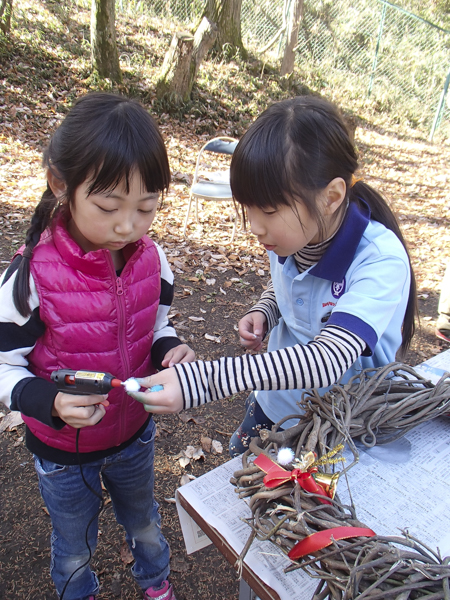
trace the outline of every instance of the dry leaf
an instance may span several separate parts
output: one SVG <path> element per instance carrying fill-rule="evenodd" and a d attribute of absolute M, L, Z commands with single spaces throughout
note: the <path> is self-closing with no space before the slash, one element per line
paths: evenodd
<path fill-rule="evenodd" d="M 185 457 L 181 457 L 179 460 L 179 463 L 182 468 L 184 468 L 188 465 L 190 464 L 190 458 Z"/>
<path fill-rule="evenodd" d="M 186 173 L 178 172 L 174 172 L 171 178 L 175 181 L 182 181 L 188 184 L 189 185 L 191 185 L 192 179 L 192 175 Z"/>
<path fill-rule="evenodd" d="M 186 423 L 194 418 L 192 416 L 188 411 L 184 412 L 178 413 L 178 417 L 185 423 Z"/>
<path fill-rule="evenodd" d="M 172 504 L 176 504 L 176 499 L 174 498 L 164 498 L 164 501 L 167 503 Z"/>
<path fill-rule="evenodd" d="M 0 423 L 0 433 L 4 431 L 11 431 L 15 430 L 19 426 L 24 423 L 24 422 L 19 411 L 12 411 L 3 417 Z"/>
<path fill-rule="evenodd" d="M 202 449 L 201 447 L 197 448 L 192 458 L 197 461 L 197 460 L 204 459 L 205 457 L 205 455 Z"/>
<path fill-rule="evenodd" d="M 204 451 L 209 453 L 211 450 L 211 445 L 212 441 L 210 437 L 206 436 L 201 436 L 201 444 Z"/>
<path fill-rule="evenodd" d="M 191 320 L 196 322 L 205 321 L 205 318 L 203 317 L 189 316 L 188 318 Z"/>
<path fill-rule="evenodd" d="M 120 557 L 122 562 L 126 565 L 131 564 L 134 560 L 134 558 L 128 545 L 126 541 L 123 541 L 120 550 Z"/>
<path fill-rule="evenodd" d="M 216 280 L 217 279 L 213 278 L 211 279 L 206 279 L 206 284 L 211 286 L 215 284 Z"/>
<path fill-rule="evenodd" d="M 185 456 L 192 459 L 196 451 L 196 449 L 194 446 L 190 445 L 188 445 L 184 451 L 183 450 Z"/>
<path fill-rule="evenodd" d="M 180 486 L 183 486 L 190 482 L 190 476 L 189 478 L 188 474 L 183 474 L 181 478 L 180 479 Z"/>
<path fill-rule="evenodd" d="M 213 440 L 211 446 L 211 450 L 213 454 L 219 454 L 223 453 L 223 447 L 222 443 L 217 440 Z"/>
<path fill-rule="evenodd" d="M 201 424 L 205 423 L 205 418 L 201 416 L 194 416 L 196 417 L 192 417 L 192 421 L 196 424 Z"/>
<path fill-rule="evenodd" d="M 220 336 L 214 336 L 207 334 L 205 334 L 204 337 L 209 341 L 213 341 L 216 343 L 220 343 L 221 341 L 221 340 Z"/>
<path fill-rule="evenodd" d="M 187 562 L 179 558 L 172 558 L 170 562 L 170 567 L 171 571 L 176 572 L 185 573 L 189 571 L 189 566 Z"/>

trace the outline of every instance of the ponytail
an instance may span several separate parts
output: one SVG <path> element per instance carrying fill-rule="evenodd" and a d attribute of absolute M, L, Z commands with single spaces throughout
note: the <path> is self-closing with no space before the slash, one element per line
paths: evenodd
<path fill-rule="evenodd" d="M 13 298 L 14 304 L 19 313 L 24 317 L 28 317 L 31 312 L 29 304 L 29 298 L 31 293 L 30 286 L 30 264 L 34 249 L 40 239 L 41 234 L 49 225 L 55 214 L 55 210 L 57 207 L 57 200 L 47 183 L 47 188 L 42 197 L 34 212 L 29 229 L 27 230 L 25 242 L 25 248 L 22 254 L 22 259 L 17 272 L 13 288 Z"/>
<path fill-rule="evenodd" d="M 411 279 L 408 302 L 403 323 L 401 352 L 404 356 L 409 347 L 415 331 L 415 320 L 419 315 L 418 311 L 416 281 L 410 258 L 406 241 L 403 236 L 397 218 L 383 197 L 373 188 L 361 180 L 357 180 L 349 189 L 349 200 L 360 205 L 363 200 L 369 207 L 371 211 L 371 218 L 376 221 L 382 223 L 385 227 L 393 232 L 399 239 L 406 251 L 410 267 Z"/>

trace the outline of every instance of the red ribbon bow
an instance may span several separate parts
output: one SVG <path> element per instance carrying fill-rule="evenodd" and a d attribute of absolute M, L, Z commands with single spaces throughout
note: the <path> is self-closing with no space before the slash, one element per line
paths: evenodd
<path fill-rule="evenodd" d="M 266 473 L 263 480 L 266 487 L 270 488 L 274 488 L 290 481 L 297 481 L 302 488 L 309 492 L 319 494 L 331 498 L 333 497 L 314 479 L 313 474 L 319 470 L 315 467 L 310 467 L 305 471 L 298 469 L 294 469 L 289 471 L 281 467 L 264 454 L 260 454 L 254 461 L 257 466 Z M 376 535 L 375 532 L 368 528 L 347 526 L 349 527 L 338 527 L 319 531 L 311 535 L 296 543 L 294 547 L 289 551 L 288 555 L 291 560 L 295 560 L 309 554 L 311 554 L 332 544 L 333 540 L 345 539 L 355 537 L 371 537 Z M 332 504 L 327 499 L 319 499 L 319 501 L 325 504 Z"/>
<path fill-rule="evenodd" d="M 332 496 L 328 494 L 322 486 L 313 478 L 312 474 L 318 470 L 316 467 L 310 467 L 306 472 L 299 469 L 295 469 L 289 471 L 281 467 L 264 454 L 260 454 L 254 461 L 257 466 L 267 473 L 263 480 L 266 487 L 270 488 L 274 488 L 290 481 L 297 481 L 302 488 L 309 492 L 322 495 L 331 498 Z M 331 504 L 328 500 L 320 499 L 320 503 Z"/>
<path fill-rule="evenodd" d="M 294 547 L 289 551 L 288 556 L 292 561 L 318 551 L 332 544 L 334 540 L 339 540 L 358 537 L 372 537 L 376 535 L 374 531 L 368 528 L 348 526 L 342 526 L 317 532 L 296 543 Z"/>

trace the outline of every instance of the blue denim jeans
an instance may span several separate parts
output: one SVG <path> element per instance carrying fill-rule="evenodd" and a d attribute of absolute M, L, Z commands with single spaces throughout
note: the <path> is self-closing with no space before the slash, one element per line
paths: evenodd
<path fill-rule="evenodd" d="M 257 402 L 256 397 L 252 391 L 245 401 L 246 414 L 241 424 L 231 437 L 229 445 L 229 453 L 232 458 L 239 455 L 247 450 L 252 437 L 258 437 L 261 429 L 265 428 L 270 430 L 274 423 L 267 417 Z"/>
<path fill-rule="evenodd" d="M 159 586 L 169 575 L 169 547 L 160 530 L 160 518 L 153 492 L 154 482 L 154 440 L 156 428 L 152 419 L 149 424 L 142 436 L 121 452 L 100 460 L 82 465 L 83 475 L 92 488 L 101 496 L 101 478 L 109 492 L 117 521 L 124 527 L 128 544 L 135 559 L 132 572 L 139 586 L 144 590 L 151 586 Z M 35 466 L 38 474 L 40 491 L 52 519 L 51 552 L 51 574 L 57 591 L 60 596 L 70 576 L 78 568 L 64 592 L 64 600 L 85 600 L 98 593 L 99 585 L 96 575 L 91 571 L 89 564 L 89 553 L 86 537 L 93 554 L 97 545 L 99 498 L 88 489 L 82 479 L 79 466 L 58 465 L 35 456 Z M 80 435 L 80 447 L 82 448 L 82 429 Z"/>

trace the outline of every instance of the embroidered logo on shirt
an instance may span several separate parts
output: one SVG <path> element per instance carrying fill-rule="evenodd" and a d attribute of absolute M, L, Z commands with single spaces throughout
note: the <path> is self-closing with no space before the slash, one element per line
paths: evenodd
<path fill-rule="evenodd" d="M 332 285 L 332 293 L 333 297 L 337 298 L 337 299 L 341 297 L 343 294 L 345 290 L 345 278 L 340 282 L 333 282 Z"/>

